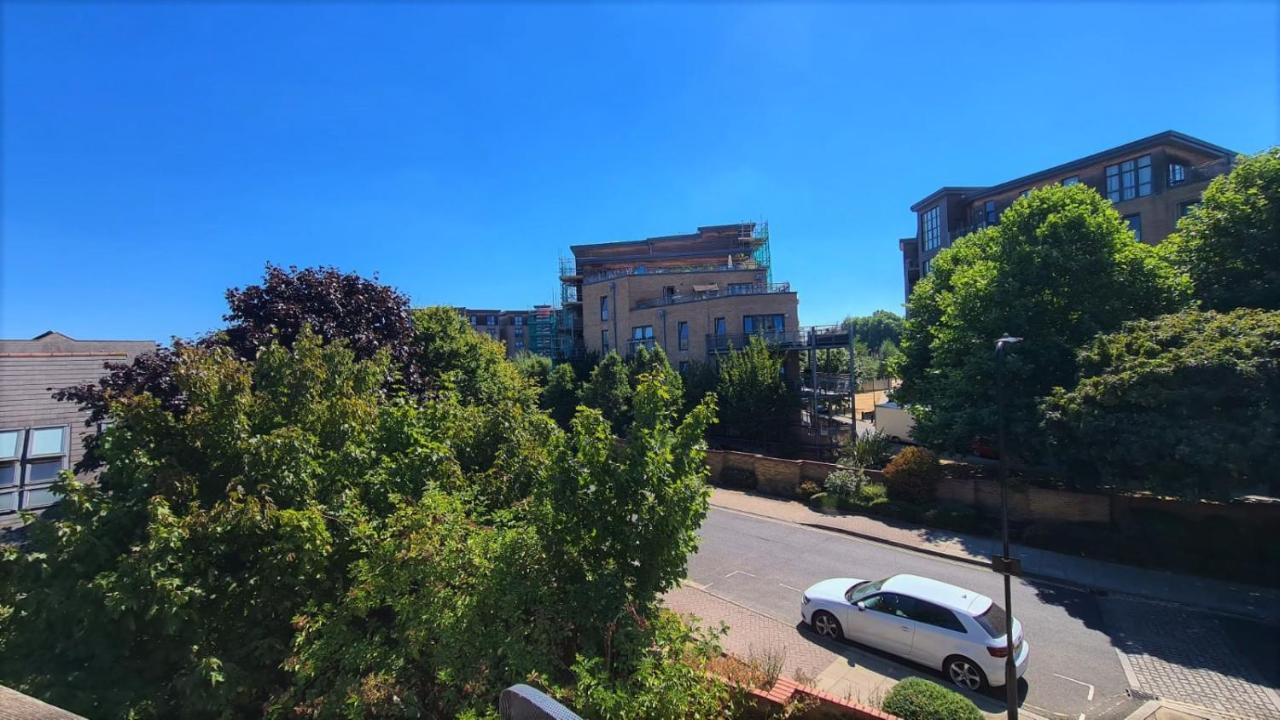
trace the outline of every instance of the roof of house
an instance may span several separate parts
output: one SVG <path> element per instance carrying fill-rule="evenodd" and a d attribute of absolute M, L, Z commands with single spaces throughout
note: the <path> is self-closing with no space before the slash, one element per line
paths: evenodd
<path fill-rule="evenodd" d="M 83 717 L 44 702 L 4 686 L 0 685 L 0 719 L 5 720 L 84 720 Z"/>
<path fill-rule="evenodd" d="M 1075 169 L 1086 167 L 1106 159 L 1131 154 L 1150 147 L 1162 145 L 1178 145 L 1209 154 L 1224 157 L 1233 157 L 1237 154 L 1231 150 L 1173 130 L 1168 130 L 1039 171 L 990 186 L 945 186 L 931 193 L 911 206 L 913 213 L 942 195 L 959 194 L 970 200 L 987 195 L 996 195 L 1017 187 L 1034 184 L 1039 181 L 1067 173 Z"/>

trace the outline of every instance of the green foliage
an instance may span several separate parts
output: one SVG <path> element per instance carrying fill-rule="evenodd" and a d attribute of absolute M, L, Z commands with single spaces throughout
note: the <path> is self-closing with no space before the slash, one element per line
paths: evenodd
<path fill-rule="evenodd" d="M 1240 307 L 1280 309 L 1280 146 L 1252 156 L 1239 158 L 1236 167 L 1228 174 L 1215 178 L 1204 192 L 1201 203 L 1179 222 L 1178 229 L 1160 246 L 1175 266 L 1189 276 L 1203 308 L 1224 311 Z"/>
<path fill-rule="evenodd" d="M 530 384 L 539 389 L 543 389 L 547 387 L 552 370 L 552 360 L 546 356 L 525 351 L 519 353 L 511 360 L 517 370 Z"/>
<path fill-rule="evenodd" d="M 684 392 L 684 401 L 686 410 L 691 409 L 702 401 L 708 393 L 715 393 L 719 380 L 719 371 L 714 363 L 693 361 L 688 366 L 682 376 Z"/>
<path fill-rule="evenodd" d="M 1280 312 L 1244 309 L 1226 313 L 1188 311 L 1130 324 L 1117 332 L 1100 337 L 1080 351 L 1080 380 L 1072 389 L 1058 388 L 1044 403 L 1045 421 L 1055 455 L 1078 480 L 1184 497 L 1226 498 L 1255 487 L 1264 489 L 1280 475 L 1280 457 L 1275 452 L 1280 420 Z"/>
<path fill-rule="evenodd" d="M 936 683 L 917 677 L 909 677 L 896 683 L 882 702 L 881 709 L 904 720 L 981 720 L 984 716 L 974 703 L 958 692 L 946 688 Z"/>
<path fill-rule="evenodd" d="M 866 476 L 861 468 L 841 468 L 828 474 L 823 483 L 824 492 L 842 499 L 852 499 L 856 497 L 862 484 L 866 482 Z"/>
<path fill-rule="evenodd" d="M 797 494 L 802 498 L 807 499 L 823 491 L 823 488 L 811 480 L 805 480 L 798 485 L 797 490 Z"/>
<path fill-rule="evenodd" d="M 1041 441 L 1037 402 L 1055 387 L 1068 385 L 1076 375 L 1076 349 L 1099 333 L 1116 330 L 1125 321 L 1158 315 L 1178 308 L 1185 301 L 1186 285 L 1152 247 L 1137 242 L 1110 202 L 1085 185 L 1039 188 L 1004 211 L 1000 224 L 962 237 L 934 259 L 932 272 L 917 284 L 908 302 L 908 316 L 901 345 L 903 357 L 894 367 L 903 379 L 895 399 L 911 406 L 917 421 L 914 437 L 934 448 L 967 451 L 975 437 L 995 437 L 997 426 L 994 340 L 1007 332 L 1025 339 L 1007 358 L 1009 436 L 1012 453 L 1033 454 Z"/>
<path fill-rule="evenodd" d="M 451 307 L 436 306 L 414 310 L 414 353 L 417 364 L 427 381 L 437 387 L 455 389 L 464 403 L 476 405 L 503 402 L 515 402 L 531 407 L 536 403 L 537 389 L 506 357 L 505 347 L 502 343 L 472 329 L 463 316 Z"/>
<path fill-rule="evenodd" d="M 851 443 L 844 446 L 841 450 L 839 461 L 842 465 L 863 468 L 881 468 L 893 457 L 894 448 L 888 437 L 881 431 L 876 429 L 859 434 Z"/>
<path fill-rule="evenodd" d="M 572 694 L 574 658 L 596 669 L 591 676 L 622 700 L 668 703 L 674 716 L 705 717 L 724 695 L 670 663 L 701 648 L 658 620 L 658 597 L 681 580 L 707 506 L 702 436 L 715 411 L 710 401 L 679 417 L 680 393 L 659 371 L 639 375 L 626 442 L 619 444 L 599 411 L 581 408 L 568 435 L 528 404 L 519 372 L 442 311 L 419 312 L 420 356 L 437 386 L 427 397 L 393 395 L 393 359 L 385 352 L 361 360 L 341 342 L 325 343 L 304 327 L 290 347 L 269 343 L 250 361 L 217 344 L 177 348 L 169 375 L 181 407 L 143 392 L 112 394 L 109 408 L 114 421 L 100 447 L 107 469 L 97 486 L 62 480 L 63 504 L 30 527 L 30 544 L 0 551 L 0 682 L 93 717 L 277 717 L 474 716 L 491 713 L 498 689 L 514 681 L 542 678 Z"/>
<path fill-rule="evenodd" d="M 895 313 L 884 310 L 877 310 L 868 316 L 848 316 L 841 324 L 848 329 L 866 346 L 879 348 L 885 342 L 900 343 L 904 326 L 904 319 Z"/>
<path fill-rule="evenodd" d="M 623 359 L 617 352 L 610 351 L 591 372 L 581 391 L 581 401 L 584 405 L 599 410 L 609 423 L 614 433 L 619 435 L 624 434 L 631 421 L 632 411 L 631 407 L 632 391 L 628 367 Z"/>
<path fill-rule="evenodd" d="M 562 363 L 555 366 L 551 372 L 546 385 L 541 394 L 540 405 L 562 429 L 568 429 L 578 406 L 581 389 L 571 365 Z"/>
<path fill-rule="evenodd" d="M 926 449 L 912 446 L 905 448 L 896 455 L 884 469 L 883 474 L 889 497 L 894 500 L 918 504 L 922 504 L 932 500 L 936 487 L 942 476 L 940 463 L 935 455 Z"/>
<path fill-rule="evenodd" d="M 785 438 L 792 420 L 792 414 L 797 405 L 797 400 L 787 387 L 782 372 L 782 357 L 770 349 L 762 338 L 752 337 L 746 346 L 722 359 L 717 394 L 719 401 L 721 422 L 730 432 L 760 444 Z"/>

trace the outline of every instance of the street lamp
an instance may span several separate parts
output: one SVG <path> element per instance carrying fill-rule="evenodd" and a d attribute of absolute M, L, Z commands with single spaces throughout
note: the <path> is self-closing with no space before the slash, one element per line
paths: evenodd
<path fill-rule="evenodd" d="M 996 564 L 1003 576 L 1005 607 L 1007 618 L 1005 669 L 1007 716 L 1010 720 L 1018 720 L 1018 695 L 1013 633 L 1013 616 L 1011 602 L 1011 575 L 1017 572 L 1014 561 L 1010 558 L 1008 520 L 1008 463 L 1005 439 L 1006 431 L 1005 402 L 1005 357 L 1008 346 L 1021 342 L 1022 338 L 1009 336 L 1007 333 L 996 341 L 995 351 L 998 419 L 998 456 L 1001 491 L 1002 556 Z"/>

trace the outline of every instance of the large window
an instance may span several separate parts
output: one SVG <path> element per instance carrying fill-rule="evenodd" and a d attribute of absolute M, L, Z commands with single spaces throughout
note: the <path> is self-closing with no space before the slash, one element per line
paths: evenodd
<path fill-rule="evenodd" d="M 714 334 L 718 336 L 723 336 L 727 334 L 727 328 L 726 319 L 723 317 L 718 317 L 714 319 Z"/>
<path fill-rule="evenodd" d="M 0 430 L 0 513 L 39 508 L 54 504 L 58 496 L 49 488 L 57 479 L 60 472 L 68 468 L 69 428 L 65 426 Z"/>
<path fill-rule="evenodd" d="M 601 334 L 601 344 L 602 348 L 601 352 L 607 354 L 610 349 L 610 344 L 609 331 L 606 329 L 602 329 Z"/>
<path fill-rule="evenodd" d="M 652 340 L 654 337 L 653 325 L 645 325 L 643 326 L 637 326 L 633 327 L 632 340 Z"/>
<path fill-rule="evenodd" d="M 1138 158 L 1106 167 L 1106 185 L 1108 198 L 1113 202 L 1117 202 L 1150 195 L 1152 191 L 1151 155 L 1145 155 Z"/>
<path fill-rule="evenodd" d="M 1141 214 L 1134 214 L 1123 217 L 1124 219 L 1134 234 L 1136 239 L 1140 242 L 1142 239 L 1142 231 Z"/>
<path fill-rule="evenodd" d="M 1168 185 L 1173 186 L 1181 183 L 1186 180 L 1186 167 L 1180 163 L 1170 162 L 1168 169 Z"/>
<path fill-rule="evenodd" d="M 989 200 L 984 203 L 984 218 L 985 224 L 989 226 L 997 224 L 998 216 L 996 210 L 996 204 L 994 200 Z"/>
<path fill-rule="evenodd" d="M 751 294 L 755 286 L 753 283 L 728 283 L 728 293 L 731 295 Z"/>
<path fill-rule="evenodd" d="M 689 326 L 687 321 L 679 321 L 677 325 L 678 333 L 678 350 L 689 350 Z"/>
<path fill-rule="evenodd" d="M 924 213 L 923 218 L 924 242 L 925 250 L 933 250 L 940 246 L 941 242 L 940 223 L 940 207 L 935 206 Z"/>
<path fill-rule="evenodd" d="M 768 315 L 748 315 L 743 317 L 743 332 L 747 335 L 757 334 L 766 335 L 780 335 L 784 330 L 785 324 L 784 320 L 785 316 L 781 314 L 770 314 Z"/>
<path fill-rule="evenodd" d="M 1063 179 L 1061 182 L 1061 186 L 1068 187 L 1074 185 L 1079 184 L 1080 181 L 1078 176 L 1071 176 Z"/>
<path fill-rule="evenodd" d="M 600 297 L 600 320 L 609 320 L 609 297 L 605 295 Z"/>
<path fill-rule="evenodd" d="M 922 261 L 922 276 L 927 276 L 931 272 L 932 266 L 932 258 Z"/>

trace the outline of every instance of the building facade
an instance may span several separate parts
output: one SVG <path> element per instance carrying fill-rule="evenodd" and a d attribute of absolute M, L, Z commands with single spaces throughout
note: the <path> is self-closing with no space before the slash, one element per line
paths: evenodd
<path fill-rule="evenodd" d="M 663 348 L 673 365 L 684 368 L 692 361 L 704 362 L 714 355 L 742 345 L 752 334 L 778 339 L 798 331 L 798 298 L 788 284 L 772 282 L 767 226 L 745 223 L 702 227 L 694 233 L 632 241 L 572 246 L 573 263 L 562 263 L 561 276 L 567 326 L 579 328 L 573 345 L 587 352 L 603 354 L 613 350 L 627 356 L 642 346 Z"/>
<path fill-rule="evenodd" d="M 917 221 L 916 236 L 898 240 L 903 259 L 904 285 L 908 298 L 916 282 L 929 273 L 933 259 L 961 236 L 998 222 L 1001 213 L 1018 198 L 1041 186 L 1082 184 L 1090 186 L 1112 201 L 1140 241 L 1156 244 L 1173 232 L 1178 219 L 1197 203 L 1210 180 L 1231 170 L 1235 152 L 1171 130 L 989 187 L 942 187 L 911 206 Z"/>
<path fill-rule="evenodd" d="M 138 355 L 156 350 L 156 343 L 148 341 L 104 341 L 78 340 L 50 331 L 29 340 L 0 340 L 0 530 L 20 524 L 19 511 L 39 511 L 54 503 L 58 497 L 49 488 L 62 470 L 71 469 L 84 456 L 84 435 L 100 430 L 85 427 L 86 414 L 73 403 L 55 401 L 51 395 L 60 388 L 95 382 L 105 374 L 104 362 L 129 363 Z"/>

